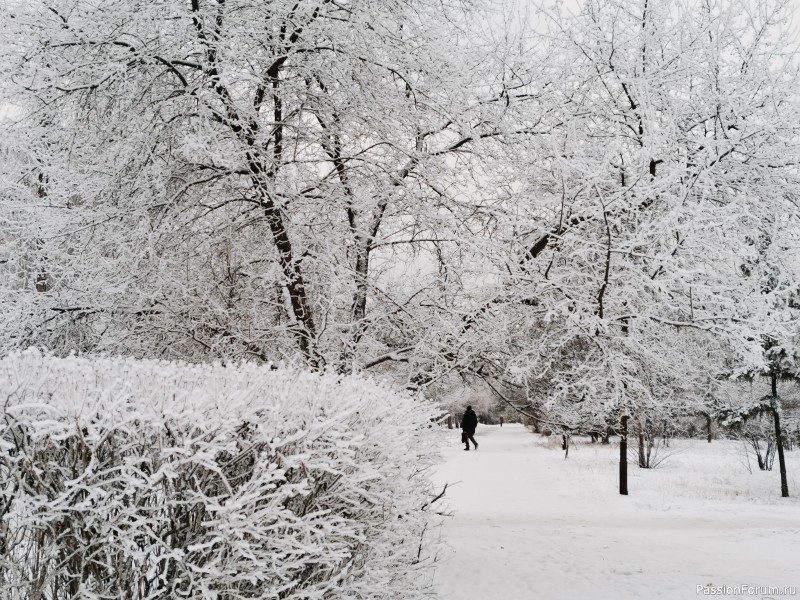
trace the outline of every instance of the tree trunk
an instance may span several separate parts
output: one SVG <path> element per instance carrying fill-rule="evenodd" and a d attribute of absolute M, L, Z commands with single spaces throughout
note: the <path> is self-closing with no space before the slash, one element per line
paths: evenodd
<path fill-rule="evenodd" d="M 294 256 L 294 250 L 284 224 L 283 218 L 278 208 L 267 194 L 262 191 L 260 199 L 278 256 L 278 261 L 281 268 L 289 295 L 292 316 L 295 322 L 294 333 L 300 351 L 310 367 L 315 370 L 321 366 L 315 347 L 316 339 L 316 330 L 303 276 L 300 264 Z M 254 177 L 254 183 L 258 180 Z"/>
<path fill-rule="evenodd" d="M 628 495 L 627 474 L 627 445 L 628 423 L 628 416 L 626 415 L 621 417 L 620 446 L 619 479 L 619 493 L 622 495 Z"/>
<path fill-rule="evenodd" d="M 644 433 L 644 429 L 641 418 L 640 416 L 637 420 L 638 422 L 638 459 L 640 468 L 647 468 L 646 456 L 645 455 Z"/>
<path fill-rule="evenodd" d="M 771 378 L 772 396 L 772 410 L 774 421 L 776 443 L 781 481 L 781 493 L 782 497 L 789 497 L 788 485 L 785 461 L 779 410 L 777 390 L 777 375 L 773 374 Z"/>
<path fill-rule="evenodd" d="M 704 415 L 706 416 L 707 438 L 708 443 L 712 443 L 712 420 L 710 415 Z"/>

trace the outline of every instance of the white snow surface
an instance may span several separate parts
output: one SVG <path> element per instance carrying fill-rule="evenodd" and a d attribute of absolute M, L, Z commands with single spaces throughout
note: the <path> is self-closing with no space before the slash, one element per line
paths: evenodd
<path fill-rule="evenodd" d="M 644 470 L 629 461 L 629 497 L 618 495 L 618 446 L 576 441 L 565 461 L 559 438 L 534 435 L 521 425 L 507 424 L 503 427 L 479 425 L 477 435 L 478 451 L 463 452 L 459 431 L 446 431 L 450 442 L 434 478 L 439 487 L 447 483 L 447 506 L 452 515 L 444 518 L 442 533 L 448 545 L 436 573 L 436 584 L 441 600 L 482 600 L 654 598 L 683 599 L 712 596 L 699 594 L 696 586 L 795 586 L 800 598 L 800 449 L 787 453 L 791 499 L 781 499 L 777 460 L 772 472 L 760 472 L 754 463 L 750 474 L 741 441 L 676 440 L 664 451 L 671 455 L 656 469 Z M 713 595 L 713 597 L 763 598 L 771 595 Z"/>

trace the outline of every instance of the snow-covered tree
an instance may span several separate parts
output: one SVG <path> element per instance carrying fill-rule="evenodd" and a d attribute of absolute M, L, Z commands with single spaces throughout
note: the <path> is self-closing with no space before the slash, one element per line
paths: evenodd
<path fill-rule="evenodd" d="M 37 263 L 42 284 L 31 288 L 21 262 L 6 280 L 7 346 L 44 345 L 60 352 L 75 349 L 190 358 L 247 356 L 270 360 L 296 356 L 312 367 L 332 366 L 344 371 L 407 359 L 430 329 L 443 275 L 424 267 L 445 254 L 438 245 L 441 232 L 462 228 L 468 208 L 453 201 L 455 192 L 473 180 L 459 157 L 480 141 L 514 133 L 501 124 L 509 103 L 525 100 L 513 76 L 495 74 L 463 31 L 478 15 L 465 6 L 449 7 L 429 0 L 257 2 L 250 0 L 86 3 L 78 0 L 44 0 L 3 5 L 4 71 L 12 83 L 5 96 L 22 109 L 6 137 L 25 158 L 24 167 L 9 176 L 20 210 L 12 252 Z M 400 268 L 416 256 L 422 272 L 403 279 Z"/>
<path fill-rule="evenodd" d="M 782 402 L 779 390 L 782 381 L 797 381 L 800 377 L 800 276 L 798 258 L 800 231 L 789 222 L 786 214 L 776 214 L 752 228 L 742 253 L 740 267 L 743 283 L 750 291 L 750 301 L 745 304 L 751 312 L 740 319 L 748 325 L 749 341 L 757 343 L 760 352 L 744 355 L 735 348 L 730 363 L 732 368 L 727 373 L 731 378 L 750 380 L 752 385 L 765 388 L 758 399 L 735 406 L 722 406 L 718 412 L 729 425 L 737 426 L 754 417 L 771 416 L 774 429 L 774 440 L 779 463 L 782 497 L 789 497 L 784 450 L 784 432 L 781 425 Z"/>
<path fill-rule="evenodd" d="M 688 4 L 642 0 L 586 0 L 575 15 L 556 9 L 531 12 L 529 24 L 484 17 L 480 2 L 445 6 L 432 0 L 262 3 L 246 0 L 86 4 L 77 0 L 43 0 L 4 4 L 6 97 L 22 108 L 5 142 L 19 158 L 4 188 L 5 256 L 5 347 L 44 345 L 58 351 L 101 350 L 145 356 L 281 358 L 298 357 L 313 368 L 396 370 L 400 366 L 409 385 L 430 387 L 455 375 L 482 378 L 565 430 L 608 430 L 626 409 L 637 423 L 697 411 L 713 391 L 713 374 L 726 370 L 726 347 L 756 361 L 762 349 L 753 324 L 761 308 L 741 267 L 750 234 L 770 221 L 780 230 L 795 226 L 797 190 L 797 55 L 784 29 L 789 3 L 773 0 L 742 0 Z"/>
<path fill-rule="evenodd" d="M 688 415 L 714 394 L 708 377 L 724 371 L 730 342 L 742 353 L 757 356 L 760 348 L 753 333 L 762 303 L 740 274 L 741 254 L 752 232 L 781 214 L 777 229 L 796 229 L 798 183 L 797 53 L 786 29 L 789 3 L 767 1 L 715 2 L 688 4 L 642 0 L 587 0 L 575 15 L 553 11 L 539 15 L 549 23 L 547 52 L 550 71 L 540 104 L 554 107 L 546 116 L 555 123 L 547 135 L 530 137 L 519 149 L 514 193 L 496 213 L 505 225 L 496 229 L 496 273 L 504 274 L 493 297 L 467 317 L 466 329 L 473 328 L 494 345 L 484 345 L 485 360 L 473 363 L 482 374 L 525 385 L 534 404 L 565 428 L 591 428 L 595 419 L 614 423 L 625 409 L 638 424 L 667 410 Z"/>

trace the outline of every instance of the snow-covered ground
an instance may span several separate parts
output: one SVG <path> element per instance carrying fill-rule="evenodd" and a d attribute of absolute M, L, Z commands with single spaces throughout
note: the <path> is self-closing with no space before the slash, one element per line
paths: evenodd
<path fill-rule="evenodd" d="M 629 497 L 618 496 L 617 447 L 577 442 L 565 461 L 557 439 L 533 435 L 520 425 L 502 426 L 478 426 L 479 451 L 463 452 L 458 431 L 445 432 L 451 442 L 445 450 L 445 460 L 434 477 L 439 486 L 448 481 L 447 497 L 452 516 L 445 519 L 442 532 L 448 547 L 443 553 L 435 578 L 441 600 L 611 599 L 648 598 L 684 599 L 701 597 L 696 586 L 795 586 L 800 599 L 800 449 L 787 454 L 791 499 L 781 499 L 777 461 L 773 472 L 760 472 L 754 463 L 750 474 L 741 442 L 686 440 L 671 443 L 670 456 L 655 471 L 629 466 Z M 718 595 L 713 597 L 780 597 L 768 594 L 736 596 Z"/>

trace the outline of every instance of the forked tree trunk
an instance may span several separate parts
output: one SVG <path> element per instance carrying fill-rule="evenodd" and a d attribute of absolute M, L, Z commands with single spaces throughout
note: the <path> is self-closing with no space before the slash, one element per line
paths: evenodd
<path fill-rule="evenodd" d="M 622 495 L 628 495 L 627 474 L 627 445 L 628 423 L 628 415 L 621 416 L 620 443 L 619 481 L 619 493 Z"/>
<path fill-rule="evenodd" d="M 777 385 L 777 374 L 772 374 L 771 379 L 772 403 L 772 410 L 774 421 L 776 443 L 781 481 L 781 491 L 782 497 L 789 497 L 788 485 L 785 461 L 782 435 L 778 402 Z"/>

